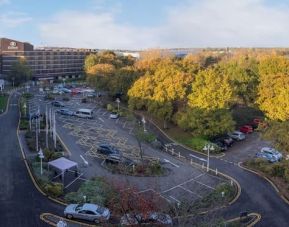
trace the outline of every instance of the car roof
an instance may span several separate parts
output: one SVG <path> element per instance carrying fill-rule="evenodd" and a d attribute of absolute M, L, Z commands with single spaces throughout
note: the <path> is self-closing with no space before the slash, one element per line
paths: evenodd
<path fill-rule="evenodd" d="M 97 211 L 97 209 L 99 206 L 95 204 L 85 203 L 84 205 L 83 203 L 82 210 L 86 210 Z"/>

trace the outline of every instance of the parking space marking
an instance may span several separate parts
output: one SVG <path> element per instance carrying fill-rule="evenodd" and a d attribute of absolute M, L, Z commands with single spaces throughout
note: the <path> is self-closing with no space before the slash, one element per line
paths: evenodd
<path fill-rule="evenodd" d="M 98 119 L 102 122 L 104 123 L 104 120 L 103 119 L 99 117 Z"/>
<path fill-rule="evenodd" d="M 182 186 L 180 186 L 178 187 L 186 191 L 195 195 L 200 198 L 204 198 L 203 197 L 196 193 Z"/>
<path fill-rule="evenodd" d="M 170 195 L 169 197 L 175 201 L 179 204 L 181 204 L 181 202 L 177 199 L 174 197 Z"/>

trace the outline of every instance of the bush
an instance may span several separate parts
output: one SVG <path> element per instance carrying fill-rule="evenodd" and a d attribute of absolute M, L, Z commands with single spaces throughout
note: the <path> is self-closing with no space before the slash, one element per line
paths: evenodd
<path fill-rule="evenodd" d="M 34 95 L 30 93 L 24 93 L 23 96 L 25 99 L 31 99 Z"/>
<path fill-rule="evenodd" d="M 113 107 L 111 104 L 107 104 L 106 108 L 108 112 L 109 111 L 113 111 L 114 108 Z"/>
<path fill-rule="evenodd" d="M 59 183 L 49 183 L 44 186 L 44 188 L 45 192 L 49 195 L 53 196 L 54 197 L 58 197 L 62 195 L 63 193 L 63 184 Z"/>
<path fill-rule="evenodd" d="M 22 130 L 27 130 L 29 127 L 29 121 L 24 119 L 21 119 L 20 122 L 19 129 Z"/>
<path fill-rule="evenodd" d="M 55 100 L 55 98 L 52 94 L 48 94 L 43 98 L 46 100 Z"/>
<path fill-rule="evenodd" d="M 275 163 L 272 167 L 271 171 L 271 175 L 277 177 L 281 177 L 283 178 L 285 174 L 285 168 L 283 164 L 279 163 Z"/>

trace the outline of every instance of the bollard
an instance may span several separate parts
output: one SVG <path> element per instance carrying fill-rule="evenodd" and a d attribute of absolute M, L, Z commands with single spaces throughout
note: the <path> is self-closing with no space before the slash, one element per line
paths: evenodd
<path fill-rule="evenodd" d="M 204 163 L 202 163 L 202 170 L 204 167 Z"/>
<path fill-rule="evenodd" d="M 174 149 L 172 147 L 171 150 L 172 155 L 174 155 Z"/>
<path fill-rule="evenodd" d="M 216 167 L 215 174 L 218 175 L 218 171 Z"/>
<path fill-rule="evenodd" d="M 231 186 L 233 186 L 233 181 L 231 179 Z"/>
<path fill-rule="evenodd" d="M 190 159 L 190 163 L 192 166 L 192 159 Z"/>
<path fill-rule="evenodd" d="M 224 198 L 225 193 L 223 190 L 221 193 L 222 198 L 223 196 Z"/>
<path fill-rule="evenodd" d="M 134 173 L 135 169 L 135 165 L 132 165 L 133 171 Z"/>
<path fill-rule="evenodd" d="M 179 151 L 179 155 L 178 155 L 180 159 L 181 156 Z"/>

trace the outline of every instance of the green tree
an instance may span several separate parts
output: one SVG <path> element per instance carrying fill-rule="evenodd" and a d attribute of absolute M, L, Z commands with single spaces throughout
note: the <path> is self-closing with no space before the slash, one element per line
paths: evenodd
<path fill-rule="evenodd" d="M 209 110 L 205 109 L 195 108 L 191 109 L 189 108 L 184 111 L 178 112 L 175 117 L 177 125 L 181 128 L 192 133 L 194 137 L 195 136 L 213 136 L 226 133 L 233 130 L 236 123 L 233 121 L 231 113 L 228 110 L 224 109 Z"/>
<path fill-rule="evenodd" d="M 21 59 L 17 62 L 13 63 L 11 70 L 8 75 L 8 77 L 7 79 L 16 86 L 20 85 L 20 84 L 25 82 L 31 79 L 32 73 L 31 69 L 26 62 L 25 59 Z"/>

